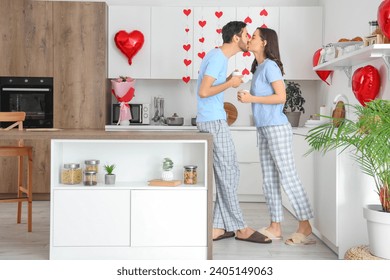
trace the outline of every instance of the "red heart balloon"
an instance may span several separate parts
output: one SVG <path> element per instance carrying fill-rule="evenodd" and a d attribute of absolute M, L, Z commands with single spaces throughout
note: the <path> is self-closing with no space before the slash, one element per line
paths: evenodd
<path fill-rule="evenodd" d="M 378 8 L 377 18 L 378 24 L 381 29 L 383 34 L 388 38 L 390 38 L 390 0 L 384 0 L 380 5 Z"/>
<path fill-rule="evenodd" d="M 318 70 L 314 72 L 318 73 L 317 74 L 321 79 L 322 80 L 329 85 L 329 83 L 325 80 L 334 72 L 332 71 L 322 70 Z M 322 49 L 319 49 L 314 53 L 313 58 L 313 67 L 317 66 L 319 61 L 320 55 L 320 53 Z"/>
<path fill-rule="evenodd" d="M 124 54 L 125 54 L 128 59 L 128 62 L 131 66 L 132 62 L 132 59 L 138 52 L 142 47 L 144 43 L 144 38 L 143 34 L 139 31 L 135 30 L 129 33 L 123 30 L 122 30 L 118 32 L 117 32 L 114 39 L 116 45 L 120 51 Z"/>
<path fill-rule="evenodd" d="M 379 92 L 380 84 L 380 76 L 378 71 L 374 66 L 369 65 L 362 67 L 358 68 L 354 73 L 352 77 L 352 90 L 355 96 L 360 103 L 364 106 L 367 104 L 365 103 L 375 99 Z"/>

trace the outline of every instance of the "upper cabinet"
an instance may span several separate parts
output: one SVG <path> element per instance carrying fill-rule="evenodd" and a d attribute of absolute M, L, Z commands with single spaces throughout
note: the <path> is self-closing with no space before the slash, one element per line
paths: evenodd
<path fill-rule="evenodd" d="M 228 21 L 239 20 L 247 23 L 248 32 L 251 36 L 257 27 L 266 27 L 274 29 L 279 34 L 280 51 L 286 74 L 285 79 L 299 79 L 303 80 L 318 79 L 312 68 L 312 55 L 322 44 L 322 7 L 183 7 L 109 6 L 108 42 L 109 58 L 108 68 L 109 78 L 125 75 L 141 79 L 182 79 L 186 81 L 190 79 L 197 79 L 200 65 L 204 56 L 212 49 L 222 45 L 222 28 Z M 116 46 L 114 40 L 115 34 L 121 30 L 129 31 L 138 30 L 144 34 L 145 40 L 144 47 L 133 57 L 133 64 L 129 65 L 126 56 L 122 54 Z M 241 52 L 229 60 L 228 74 L 236 69 L 251 76 L 249 72 L 254 58 L 250 52 Z"/>
<path fill-rule="evenodd" d="M 151 77 L 151 12 L 150 7 L 120 6 L 109 6 L 108 13 L 108 54 L 108 77 L 113 78 L 121 76 L 129 76 L 142 79 Z M 123 30 L 129 33 L 132 31 L 137 30 L 143 33 L 144 37 L 144 44 L 137 54 L 133 57 L 131 65 L 129 64 L 128 59 L 117 47 L 114 39 L 117 32 L 121 31 Z"/>
<path fill-rule="evenodd" d="M 280 7 L 280 20 L 279 41 L 281 59 L 284 65 L 285 79 L 306 80 L 316 80 L 319 78 L 313 70 L 312 59 L 314 52 L 322 46 L 322 7 Z"/>

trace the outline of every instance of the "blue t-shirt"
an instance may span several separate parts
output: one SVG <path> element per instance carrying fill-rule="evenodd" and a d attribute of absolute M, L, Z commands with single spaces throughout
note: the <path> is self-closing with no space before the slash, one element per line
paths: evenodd
<path fill-rule="evenodd" d="M 224 109 L 224 92 L 219 93 L 213 96 L 202 98 L 199 95 L 199 91 L 200 85 L 205 75 L 210 76 L 216 79 L 213 84 L 213 86 L 221 84 L 226 82 L 227 69 L 228 63 L 228 59 L 223 53 L 220 48 L 215 48 L 210 51 L 204 58 L 201 64 L 199 71 L 199 75 L 197 83 L 197 122 L 204 122 L 218 120 L 226 120 L 226 113 Z"/>
<path fill-rule="evenodd" d="M 265 59 L 261 64 L 257 66 L 256 70 L 252 78 L 250 93 L 255 96 L 268 96 L 274 94 L 274 91 L 272 87 L 271 83 L 283 79 L 281 71 L 277 64 L 273 60 L 269 59 Z M 252 109 L 256 128 L 257 127 L 270 126 L 287 124 L 288 120 L 286 116 L 283 112 L 284 104 L 270 104 L 252 103 Z"/>

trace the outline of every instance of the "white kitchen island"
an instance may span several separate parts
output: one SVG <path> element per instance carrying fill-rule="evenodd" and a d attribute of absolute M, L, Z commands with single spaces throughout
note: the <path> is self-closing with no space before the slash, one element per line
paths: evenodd
<path fill-rule="evenodd" d="M 50 259 L 114 259 L 158 260 L 167 259 L 192 259 L 196 260 L 212 258 L 211 218 L 212 208 L 211 174 L 212 162 L 212 138 L 208 133 L 188 132 L 172 132 L 168 133 L 150 132 L 123 132 L 83 131 L 72 132 L 63 130 L 51 136 L 51 178 Z M 84 161 L 90 159 L 100 159 L 98 184 L 94 186 L 60 184 L 61 169 L 64 163 L 79 163 L 83 166 Z M 174 162 L 174 179 L 183 181 L 183 165 L 198 165 L 198 183 L 194 185 L 181 185 L 173 187 L 148 186 L 148 180 L 161 178 L 161 165 L 164 157 L 170 157 Z M 104 185 L 103 164 L 116 164 L 115 172 L 117 180 L 115 185 Z"/>

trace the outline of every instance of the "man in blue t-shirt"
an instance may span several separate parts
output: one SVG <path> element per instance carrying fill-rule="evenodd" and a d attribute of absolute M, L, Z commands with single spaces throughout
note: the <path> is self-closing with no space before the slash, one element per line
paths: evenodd
<path fill-rule="evenodd" d="M 226 114 L 224 108 L 224 91 L 229 88 L 237 88 L 242 82 L 242 76 L 230 76 L 226 78 L 228 62 L 229 58 L 241 51 L 247 51 L 248 34 L 245 23 L 240 21 L 233 21 L 226 24 L 222 29 L 222 33 L 223 45 L 210 51 L 203 60 L 200 67 L 197 85 L 197 126 L 199 131 L 209 133 L 213 135 L 214 174 L 216 187 L 216 199 L 214 207 L 213 222 L 213 240 L 215 241 L 236 236 L 237 240 L 259 243 L 271 243 L 270 239 L 246 225 L 238 202 L 237 191 L 239 180 L 240 171 L 238 165 L 234 144 L 231 135 L 226 119 Z"/>

